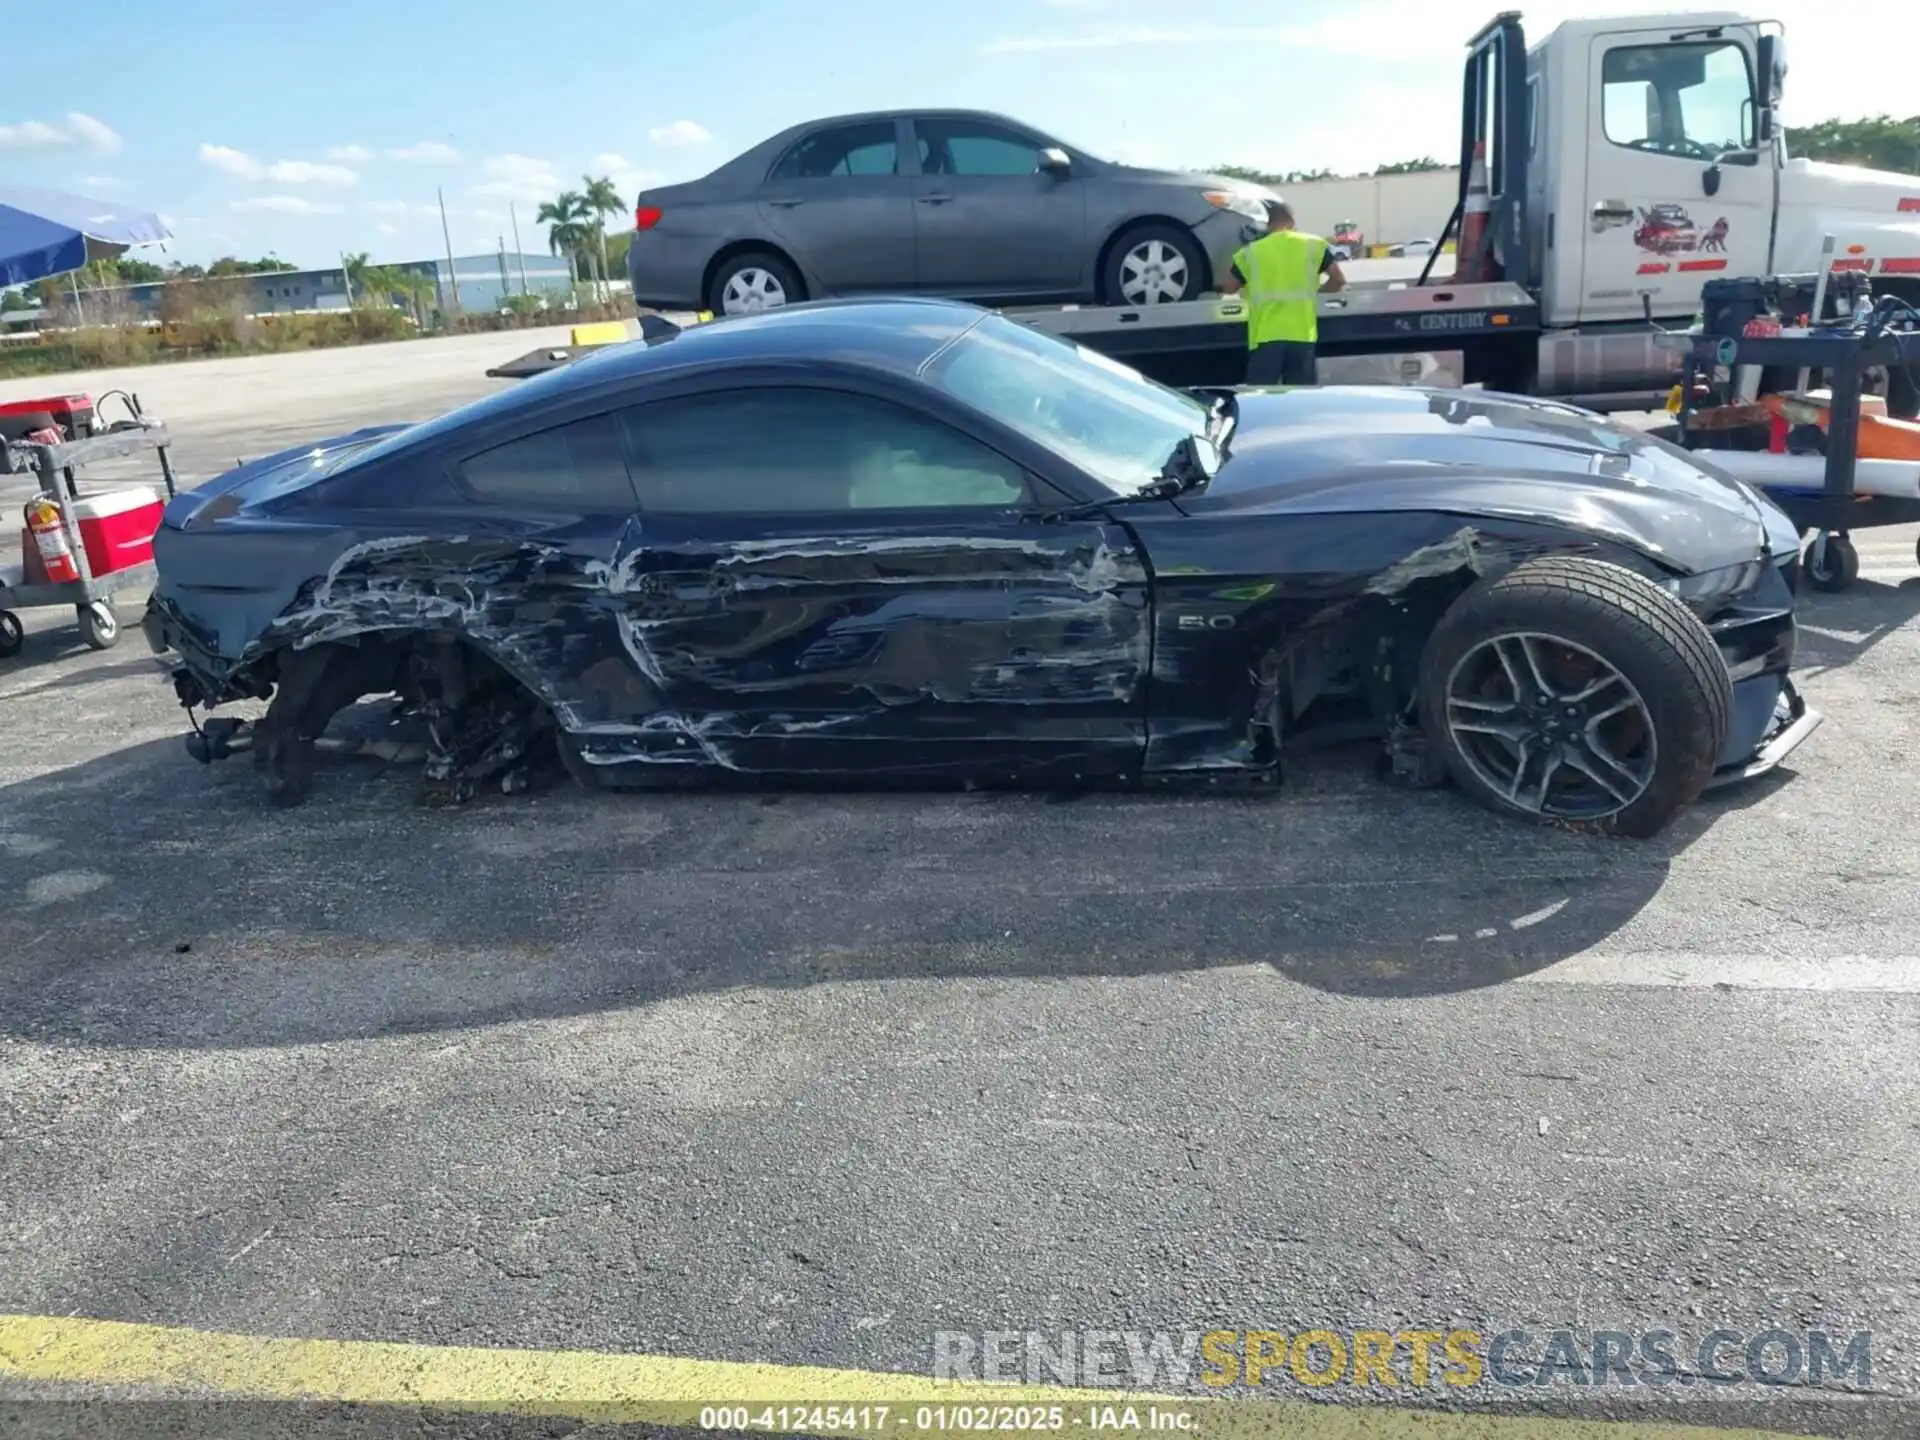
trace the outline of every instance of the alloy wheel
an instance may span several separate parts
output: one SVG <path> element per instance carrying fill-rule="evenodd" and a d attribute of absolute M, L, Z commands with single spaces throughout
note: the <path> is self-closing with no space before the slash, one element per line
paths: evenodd
<path fill-rule="evenodd" d="M 1478 777 L 1518 809 L 1547 818 L 1591 821 L 1624 811 L 1645 793 L 1656 771 L 1657 739 L 1653 719 L 1641 694 L 1622 673 L 1596 652 L 1556 636 L 1537 632 L 1511 632 L 1484 640 L 1464 654 L 1448 677 L 1445 702 L 1447 724 L 1461 756 Z"/>

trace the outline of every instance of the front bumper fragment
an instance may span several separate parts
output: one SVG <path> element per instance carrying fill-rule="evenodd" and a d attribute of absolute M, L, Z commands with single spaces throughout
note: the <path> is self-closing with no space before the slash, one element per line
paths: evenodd
<path fill-rule="evenodd" d="M 1754 779 L 1775 769 L 1823 724 L 1824 714 L 1807 705 L 1790 678 L 1780 676 L 1779 690 L 1768 727 L 1744 758 L 1723 762 L 1709 780 L 1706 789 L 1713 790 Z M 1756 677 L 1745 684 L 1767 683 L 1771 677 Z"/>

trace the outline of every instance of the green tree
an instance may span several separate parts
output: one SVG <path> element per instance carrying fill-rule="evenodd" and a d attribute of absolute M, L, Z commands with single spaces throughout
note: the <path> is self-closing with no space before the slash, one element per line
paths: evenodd
<path fill-rule="evenodd" d="M 291 271 L 297 267 L 270 254 L 265 257 L 254 260 L 246 260 L 231 256 L 220 257 L 207 266 L 204 273 L 207 278 L 219 278 Z"/>
<path fill-rule="evenodd" d="M 1810 159 L 1855 165 L 1910 174 L 1920 173 L 1920 115 L 1898 120 L 1885 114 L 1861 120 L 1829 119 L 1807 127 L 1787 129 L 1786 136 L 1789 153 Z"/>
<path fill-rule="evenodd" d="M 609 177 L 582 176 L 585 188 L 581 198 L 593 217 L 592 222 L 600 266 L 603 300 L 611 295 L 607 287 L 609 271 L 605 217 L 610 214 L 620 214 L 627 207 Z"/>
<path fill-rule="evenodd" d="M 425 328 L 432 305 L 438 299 L 439 287 L 436 276 L 414 269 L 392 270 L 392 292 L 402 297 L 408 302 L 417 324 Z"/>
<path fill-rule="evenodd" d="M 1305 171 L 1270 172 L 1234 165 L 1218 165 L 1211 168 L 1211 173 L 1267 186 L 1279 186 L 1335 178 L 1339 178 L 1332 170 L 1324 169 Z"/>
<path fill-rule="evenodd" d="M 583 196 L 575 192 L 567 191 L 540 206 L 535 217 L 536 223 L 547 226 L 550 253 L 567 258 L 571 283 L 578 283 L 585 248 L 592 235 L 591 212 Z"/>
<path fill-rule="evenodd" d="M 27 298 L 23 288 L 0 291 L 0 313 L 9 313 L 35 308 Z"/>
<path fill-rule="evenodd" d="M 1393 162 L 1377 167 L 1373 173 L 1378 176 L 1432 172 L 1451 168 L 1448 164 L 1430 156 L 1424 156 L 1417 159 Z"/>

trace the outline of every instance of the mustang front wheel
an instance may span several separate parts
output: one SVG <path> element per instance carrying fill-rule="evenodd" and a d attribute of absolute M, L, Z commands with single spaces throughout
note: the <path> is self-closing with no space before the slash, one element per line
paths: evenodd
<path fill-rule="evenodd" d="M 1724 749 L 1732 700 L 1729 672 L 1705 625 L 1666 590 L 1626 568 L 1582 557 L 1549 557 L 1523 563 L 1501 577 L 1469 588 L 1441 617 L 1423 655 L 1419 700 L 1423 727 L 1462 789 L 1496 810 L 1536 820 L 1573 823 L 1634 837 L 1652 836 L 1702 793 Z"/>

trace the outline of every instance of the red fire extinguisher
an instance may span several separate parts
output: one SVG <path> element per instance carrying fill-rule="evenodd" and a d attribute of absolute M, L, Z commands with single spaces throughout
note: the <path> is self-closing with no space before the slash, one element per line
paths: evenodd
<path fill-rule="evenodd" d="M 53 583 L 69 583 L 79 581 L 79 572 L 69 542 L 61 511 L 49 496 L 43 492 L 35 497 L 26 507 L 26 517 L 49 581 Z"/>

